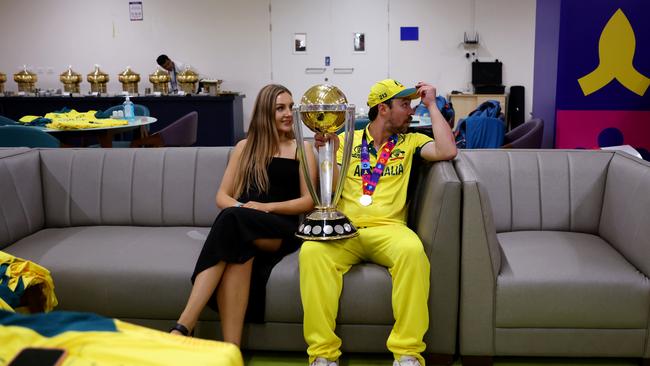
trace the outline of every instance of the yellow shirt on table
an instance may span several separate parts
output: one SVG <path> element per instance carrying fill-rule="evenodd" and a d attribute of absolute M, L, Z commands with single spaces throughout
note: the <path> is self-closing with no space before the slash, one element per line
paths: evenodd
<path fill-rule="evenodd" d="M 102 128 L 127 125 L 128 121 L 124 119 L 102 118 L 96 118 L 95 115 L 96 111 L 92 110 L 85 112 L 78 112 L 75 110 L 71 110 L 68 112 L 52 112 L 45 115 L 44 118 L 50 119 L 52 122 L 44 126 L 51 129 L 68 130 L 95 128 Z M 29 123 L 41 116 L 26 115 L 19 119 L 19 122 L 25 123 Z"/>
<path fill-rule="evenodd" d="M 347 172 L 341 197 L 338 204 L 338 209 L 342 212 L 358 227 L 366 227 L 398 223 L 406 224 L 407 209 L 406 204 L 409 179 L 414 157 L 419 159 L 419 149 L 427 143 L 431 142 L 432 138 L 420 133 L 413 133 L 399 134 L 397 143 L 392 151 L 389 159 L 372 196 L 372 204 L 368 206 L 362 206 L 358 200 L 363 194 L 360 162 L 362 137 L 365 132 L 368 145 L 371 170 L 375 167 L 378 154 L 371 148 L 373 140 L 366 127 L 364 130 L 354 130 L 354 139 L 351 157 Z M 342 164 L 344 141 L 344 133 L 339 134 L 340 144 L 337 154 L 337 163 Z M 374 148 L 378 151 L 381 151 L 382 146 Z"/>

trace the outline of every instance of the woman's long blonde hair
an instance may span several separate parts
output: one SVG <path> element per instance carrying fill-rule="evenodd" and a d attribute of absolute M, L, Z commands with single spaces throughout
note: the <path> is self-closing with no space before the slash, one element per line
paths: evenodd
<path fill-rule="evenodd" d="M 287 88 L 281 85 L 271 84 L 262 88 L 257 97 L 247 135 L 247 141 L 243 150 L 240 164 L 235 175 L 234 197 L 238 198 L 244 193 L 254 188 L 262 192 L 268 192 L 269 186 L 269 180 L 267 172 L 267 168 L 271 160 L 279 151 L 279 135 L 275 124 L 276 102 L 278 96 L 283 93 L 292 94 Z M 288 137 L 293 139 L 294 135 L 292 130 Z"/>

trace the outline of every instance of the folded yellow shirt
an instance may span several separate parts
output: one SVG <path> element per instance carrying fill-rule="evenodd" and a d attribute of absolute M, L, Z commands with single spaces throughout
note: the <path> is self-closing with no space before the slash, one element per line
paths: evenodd
<path fill-rule="evenodd" d="M 85 112 L 77 112 L 75 109 L 64 113 L 58 113 L 52 112 L 45 115 L 44 118 L 50 119 L 52 122 L 44 126 L 53 129 L 66 130 L 110 127 L 127 125 L 128 121 L 124 119 L 102 118 L 96 118 L 95 115 L 96 111 L 92 110 Z M 19 119 L 19 122 L 26 123 L 30 123 L 41 116 L 26 115 Z"/>
<path fill-rule="evenodd" d="M 78 112 L 74 109 L 69 112 L 63 113 L 47 113 L 44 117 L 53 121 L 45 126 L 48 128 L 66 130 L 76 129 L 99 128 L 127 125 L 129 121 L 122 119 L 114 119 L 110 118 L 102 119 L 95 118 L 96 111 L 92 110 L 85 112 Z"/>

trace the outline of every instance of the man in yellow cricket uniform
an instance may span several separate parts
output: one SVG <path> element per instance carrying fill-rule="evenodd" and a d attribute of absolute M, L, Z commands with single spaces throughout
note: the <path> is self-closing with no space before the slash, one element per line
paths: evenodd
<path fill-rule="evenodd" d="M 436 106 L 436 88 L 421 82 L 414 88 L 407 88 L 395 80 L 387 79 L 374 84 L 368 96 L 370 124 L 363 130 L 355 131 L 352 157 L 345 178 L 343 191 L 338 208 L 358 227 L 359 235 L 348 239 L 325 242 L 308 241 L 303 244 L 300 254 L 300 279 L 301 295 L 304 311 L 304 334 L 308 347 L 309 362 L 313 366 L 326 366 L 339 365 L 341 340 L 334 332 L 344 274 L 354 265 L 362 261 L 370 261 L 386 267 L 393 278 L 392 301 L 395 323 L 386 345 L 394 355 L 396 366 L 425 366 L 421 354 L 425 349 L 423 337 L 428 328 L 429 262 L 418 236 L 406 226 L 408 182 L 414 159 L 423 159 L 431 161 L 452 159 L 456 154 L 455 142 L 450 128 Z M 428 136 L 417 133 L 406 133 L 414 111 L 410 100 L 420 97 L 430 111 L 434 141 Z M 343 136 L 316 134 L 316 146 L 321 146 L 329 139 L 337 149 L 337 161 L 342 164 Z"/>

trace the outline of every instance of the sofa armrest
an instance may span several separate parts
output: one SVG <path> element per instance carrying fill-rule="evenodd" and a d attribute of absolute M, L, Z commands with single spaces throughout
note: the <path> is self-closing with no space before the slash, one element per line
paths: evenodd
<path fill-rule="evenodd" d="M 39 150 L 23 149 L 3 149 L 0 153 L 0 199 L 0 249 L 4 248 L 18 240 L 39 230 L 44 227 L 44 213 L 42 195 L 40 163 Z"/>
<path fill-rule="evenodd" d="M 436 346 L 428 351 L 440 354 L 454 354 L 457 328 L 459 281 L 460 230 L 460 183 L 451 163 L 447 161 L 424 165 L 421 169 L 418 180 L 416 190 L 411 202 L 410 225 L 421 239 L 431 264 L 429 305 L 429 330 L 425 336 L 425 343 Z"/>
<path fill-rule="evenodd" d="M 648 209 L 650 205 L 650 163 L 616 151 L 609 165 L 606 181 L 599 227 L 599 235 L 607 241 L 645 276 L 650 277 L 650 234 L 650 213 Z"/>
<path fill-rule="evenodd" d="M 460 313 L 461 353 L 465 355 L 490 355 L 494 353 L 494 339 L 493 339 L 496 281 L 501 265 L 501 252 L 496 233 L 487 191 L 478 180 L 476 173 L 468 159 L 463 159 L 462 155 L 455 160 L 455 168 L 462 183 L 461 254 L 461 268 Z M 462 339 L 482 340 L 464 344 Z"/>

